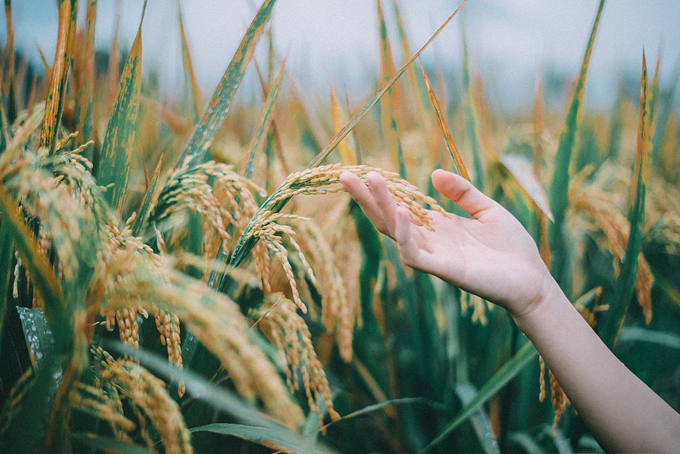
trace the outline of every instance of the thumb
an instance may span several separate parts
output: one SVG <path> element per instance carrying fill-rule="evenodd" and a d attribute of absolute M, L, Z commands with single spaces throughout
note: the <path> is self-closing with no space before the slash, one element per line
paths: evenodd
<path fill-rule="evenodd" d="M 433 185 L 437 191 L 455 203 L 476 220 L 486 212 L 496 207 L 497 203 L 485 195 L 464 178 L 456 174 L 440 169 L 436 169 L 431 176 Z"/>

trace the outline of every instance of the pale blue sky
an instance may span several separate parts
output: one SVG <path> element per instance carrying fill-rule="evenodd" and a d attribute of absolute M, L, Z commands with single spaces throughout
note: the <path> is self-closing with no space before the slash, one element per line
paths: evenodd
<path fill-rule="evenodd" d="M 571 78 L 576 74 L 598 2 L 594 0 L 549 1 L 545 0 L 470 0 L 464 9 L 468 38 L 474 66 L 495 81 L 494 93 L 507 105 L 515 105 L 532 95 L 537 68 L 550 69 Z M 309 84 L 325 95 L 330 81 L 341 89 L 346 86 L 352 95 L 366 94 L 378 69 L 378 44 L 375 4 L 373 0 L 278 0 L 273 19 L 275 38 L 280 53 L 290 52 L 290 74 L 304 85 Z M 608 0 L 593 56 L 587 99 L 593 105 L 608 106 L 619 75 L 623 72 L 638 74 L 643 46 L 652 66 L 663 37 L 662 81 L 669 81 L 672 68 L 680 58 L 680 0 Z M 197 73 L 206 93 L 211 91 L 226 67 L 256 8 L 257 0 L 182 0 L 186 24 Z M 172 0 L 150 0 L 144 26 L 144 50 L 145 68 L 161 68 L 165 86 L 169 93 L 181 78 L 181 60 L 177 22 L 177 2 Z M 41 45 L 50 59 L 53 54 L 56 31 L 56 9 L 54 0 L 14 0 L 14 10 L 17 46 L 35 53 L 35 42 Z M 399 0 L 413 49 L 417 49 L 455 8 L 458 2 L 447 0 Z M 445 68 L 456 71 L 460 63 L 460 19 L 455 20 L 437 39 L 424 58 L 426 62 L 436 56 Z M 115 0 L 99 0 L 97 46 L 107 47 L 113 31 Z M 140 16 L 142 0 L 123 0 L 122 39 L 124 45 L 131 44 Z M 391 0 L 383 0 L 384 9 L 391 13 Z"/>

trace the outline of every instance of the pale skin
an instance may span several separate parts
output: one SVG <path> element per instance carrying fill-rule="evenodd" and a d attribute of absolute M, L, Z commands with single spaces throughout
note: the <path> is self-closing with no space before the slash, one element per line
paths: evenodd
<path fill-rule="evenodd" d="M 339 179 L 378 230 L 396 242 L 402 261 L 412 268 L 432 274 L 451 284 L 478 295 L 508 310 L 516 324 L 533 343 L 559 381 L 572 404 L 583 418 L 603 448 L 609 452 L 647 452 L 670 453 L 680 451 L 680 416 L 615 357 L 571 304 L 547 269 L 532 238 L 518 221 L 498 203 L 486 196 L 465 179 L 455 174 L 437 169 L 432 175 L 432 183 L 439 192 L 469 214 L 471 219 L 430 211 L 433 221 L 434 232 L 412 223 L 406 209 L 395 203 L 383 178 L 373 171 L 366 176 L 367 185 L 354 174 L 344 172 Z"/>

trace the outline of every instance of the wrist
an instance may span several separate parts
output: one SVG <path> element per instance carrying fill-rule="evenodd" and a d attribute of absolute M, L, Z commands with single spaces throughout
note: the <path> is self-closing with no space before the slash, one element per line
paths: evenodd
<path fill-rule="evenodd" d="M 519 312 L 512 315 L 514 321 L 518 328 L 526 334 L 534 326 L 538 326 L 542 323 L 541 321 L 548 317 L 555 310 L 563 306 L 566 301 L 566 305 L 571 305 L 559 285 L 552 276 L 549 271 L 546 271 L 541 289 L 534 300 L 532 301 Z"/>

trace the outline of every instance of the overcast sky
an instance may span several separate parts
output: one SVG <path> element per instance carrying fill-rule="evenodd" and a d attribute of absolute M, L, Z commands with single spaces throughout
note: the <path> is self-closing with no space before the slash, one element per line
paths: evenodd
<path fill-rule="evenodd" d="M 537 70 L 556 71 L 572 79 L 577 72 L 598 2 L 594 0 L 549 1 L 545 0 L 470 0 L 464 9 L 468 39 L 474 66 L 495 81 L 495 93 L 510 105 L 532 95 Z M 290 52 L 289 72 L 296 80 L 312 86 L 325 95 L 329 82 L 358 96 L 368 92 L 378 70 L 379 58 L 375 0 L 277 0 L 273 22 L 275 41 L 280 53 Z M 680 58 L 680 0 L 609 0 L 606 4 L 593 56 L 587 99 L 592 105 L 607 106 L 620 73 L 638 74 L 643 46 L 652 67 L 661 43 L 663 48 L 662 81 L 669 81 L 672 68 Z M 186 27 L 197 73 L 206 93 L 211 92 L 230 60 L 260 0 L 182 0 Z M 150 0 L 143 29 L 145 72 L 152 66 L 160 69 L 168 92 L 181 80 L 181 60 L 176 0 Z M 36 42 L 43 48 L 49 59 L 53 56 L 57 24 L 55 0 L 15 0 L 13 4 L 17 46 L 35 55 Z M 415 51 L 457 6 L 457 0 L 399 0 L 412 46 Z M 426 63 L 436 57 L 446 69 L 457 71 L 460 64 L 461 44 L 460 21 L 457 17 L 437 39 L 424 56 Z M 99 0 L 96 46 L 108 49 L 114 26 L 115 0 Z M 123 0 L 121 27 L 122 45 L 130 46 L 139 21 L 143 0 Z M 391 15 L 391 0 L 383 0 L 384 9 Z"/>

